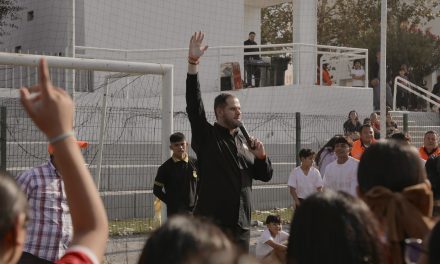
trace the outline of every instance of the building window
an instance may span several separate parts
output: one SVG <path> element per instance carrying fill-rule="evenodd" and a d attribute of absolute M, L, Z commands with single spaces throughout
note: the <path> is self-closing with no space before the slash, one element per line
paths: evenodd
<path fill-rule="evenodd" d="M 21 53 L 22 47 L 23 46 L 16 46 L 15 49 L 15 53 Z"/>
<path fill-rule="evenodd" d="M 29 11 L 27 14 L 27 21 L 32 21 L 34 18 L 34 11 Z"/>

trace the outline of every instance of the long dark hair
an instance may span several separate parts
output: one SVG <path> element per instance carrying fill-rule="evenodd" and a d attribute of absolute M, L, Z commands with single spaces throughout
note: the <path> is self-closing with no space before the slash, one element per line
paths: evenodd
<path fill-rule="evenodd" d="M 354 120 L 359 121 L 359 116 L 357 112 L 358 111 L 352 110 L 351 110 L 348 115 L 347 119 L 350 121 L 352 119 L 350 117 L 351 113 L 356 113 L 356 119 Z"/>
<path fill-rule="evenodd" d="M 287 253 L 287 264 L 338 264 L 342 263 L 351 264 L 371 263 L 372 264 L 384 263 L 383 255 L 381 252 L 381 246 L 378 237 L 379 233 L 378 224 L 373 215 L 364 202 L 344 192 L 337 192 L 330 190 L 325 190 L 324 192 L 316 193 L 310 196 L 302 202 L 300 207 L 296 211 L 292 221 Z"/>
<path fill-rule="evenodd" d="M 342 137 L 344 136 L 342 135 L 335 135 L 319 150 L 315 157 L 315 164 L 319 164 L 321 157 L 322 152 L 326 149 L 330 149 L 332 151 L 334 150 L 335 142 L 337 138 Z"/>

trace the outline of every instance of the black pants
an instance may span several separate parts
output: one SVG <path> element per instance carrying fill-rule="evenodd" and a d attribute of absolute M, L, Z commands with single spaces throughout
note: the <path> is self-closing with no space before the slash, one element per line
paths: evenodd
<path fill-rule="evenodd" d="M 40 258 L 36 256 L 26 252 L 23 252 L 21 257 L 18 262 L 18 264 L 49 264 L 53 263 L 53 262 L 43 259 Z"/>
<path fill-rule="evenodd" d="M 250 228 L 243 228 L 237 225 L 238 226 L 231 227 L 221 226 L 222 231 L 231 239 L 231 241 L 235 243 L 243 253 L 248 253 L 249 251 L 250 235 Z"/>
<path fill-rule="evenodd" d="M 252 84 L 252 76 L 254 76 L 255 87 L 259 87 L 260 83 L 260 70 L 258 66 L 248 64 L 245 66 L 246 74 L 246 84 L 249 86 L 253 85 Z"/>

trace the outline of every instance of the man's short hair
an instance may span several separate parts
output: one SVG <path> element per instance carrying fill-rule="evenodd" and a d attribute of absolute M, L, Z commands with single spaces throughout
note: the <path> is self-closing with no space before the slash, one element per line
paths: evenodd
<path fill-rule="evenodd" d="M 221 107 L 221 108 L 225 107 L 227 103 L 226 102 L 228 98 L 233 97 L 235 98 L 235 96 L 229 93 L 221 93 L 215 98 L 214 103 L 214 112 L 217 119 L 217 114 L 216 110 Z"/>
<path fill-rule="evenodd" d="M 361 131 L 365 128 L 371 129 L 373 127 L 369 124 L 364 124 L 360 127 L 359 132 L 363 132 Z"/>
<path fill-rule="evenodd" d="M 390 137 L 390 139 L 400 141 L 408 141 L 411 139 L 408 136 L 401 132 L 399 132 L 392 134 Z"/>
<path fill-rule="evenodd" d="M 337 137 L 334 142 L 335 146 L 337 144 L 345 144 L 349 146 L 353 146 L 352 145 L 344 136 L 339 136 L 341 137 Z"/>
<path fill-rule="evenodd" d="M 266 222 L 264 223 L 268 224 L 273 223 L 277 224 L 281 224 L 281 217 L 278 215 L 268 215 L 266 219 Z"/>
<path fill-rule="evenodd" d="M 253 35 L 251 34 L 256 35 L 256 33 L 252 31 L 248 34 L 251 35 Z"/>
<path fill-rule="evenodd" d="M 426 135 L 430 134 L 434 134 L 437 138 L 438 137 L 438 133 L 432 130 L 428 130 L 430 131 L 425 132 L 424 136 L 426 137 Z"/>
<path fill-rule="evenodd" d="M 315 151 L 314 153 L 311 149 L 301 149 L 298 154 L 300 158 L 305 158 L 315 155 Z"/>
<path fill-rule="evenodd" d="M 184 134 L 180 132 L 175 132 L 177 133 L 173 133 L 170 137 L 170 143 L 175 143 L 185 141 L 186 139 Z"/>

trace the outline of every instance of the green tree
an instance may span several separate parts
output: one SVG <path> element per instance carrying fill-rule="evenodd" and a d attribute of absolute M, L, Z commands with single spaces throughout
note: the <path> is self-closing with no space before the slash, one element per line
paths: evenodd
<path fill-rule="evenodd" d="M 270 44 L 291 43 L 292 41 L 293 35 L 293 11 L 291 3 L 283 3 L 278 5 L 268 7 L 262 9 L 261 14 L 261 43 L 263 44 L 272 43 Z"/>
<path fill-rule="evenodd" d="M 422 78 L 440 67 L 440 48 L 438 38 L 429 31 L 423 31 L 419 29 L 428 22 L 440 16 L 440 0 L 388 0 L 387 60 L 393 76 L 397 74 L 400 65 L 406 64 L 413 69 L 413 79 L 416 83 L 421 84 Z M 318 0 L 318 29 L 318 44 L 364 48 L 369 50 L 369 63 L 375 63 L 375 55 L 380 46 L 380 0 Z M 286 3 L 262 9 L 262 43 L 287 43 L 292 41 L 292 3 Z"/>
<path fill-rule="evenodd" d="M 388 0 L 387 62 L 393 76 L 397 75 L 399 69 L 402 64 L 407 64 L 412 70 L 413 81 L 421 85 L 424 77 L 440 67 L 440 60 L 439 53 L 440 47 L 437 38 L 429 31 L 423 31 L 419 29 L 428 22 L 440 16 L 440 1 L 436 0 Z M 369 62 L 374 63 L 376 59 L 375 55 L 380 46 L 380 1 L 374 0 L 337 0 L 331 5 L 325 0 L 320 0 L 319 16 L 323 23 L 318 23 L 318 43 L 321 44 L 365 48 L 369 50 Z"/>
<path fill-rule="evenodd" d="M 17 0 L 0 0 L 0 37 L 4 35 L 9 33 L 10 28 L 16 28 L 16 26 L 14 22 L 15 21 L 19 18 L 18 14 L 23 8 L 18 5 Z"/>

